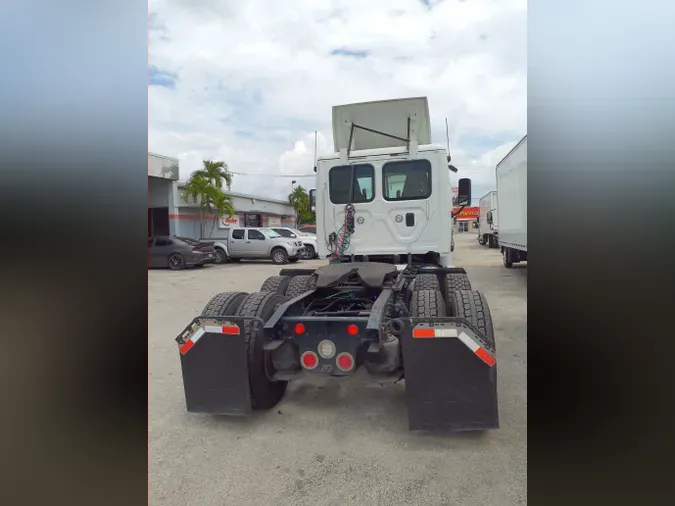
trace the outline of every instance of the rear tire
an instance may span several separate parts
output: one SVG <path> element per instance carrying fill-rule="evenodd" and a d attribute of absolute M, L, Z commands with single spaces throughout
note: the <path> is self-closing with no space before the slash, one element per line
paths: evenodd
<path fill-rule="evenodd" d="M 284 295 L 290 283 L 292 278 L 289 276 L 272 276 L 267 278 L 260 288 L 260 292 L 268 292 L 277 293 L 281 295 Z"/>
<path fill-rule="evenodd" d="M 451 300 L 454 296 L 454 292 L 458 290 L 472 290 L 471 284 L 467 274 L 465 273 L 447 273 L 445 279 L 444 294 L 447 304 L 448 314 L 452 314 L 451 306 Z"/>
<path fill-rule="evenodd" d="M 185 261 L 183 257 L 179 253 L 174 253 L 169 256 L 168 261 L 169 268 L 172 270 L 180 270 L 185 268 Z"/>
<path fill-rule="evenodd" d="M 285 295 L 287 299 L 292 299 L 308 291 L 313 288 L 312 275 L 300 275 L 292 278 L 286 290 Z"/>
<path fill-rule="evenodd" d="M 248 353 L 249 385 L 252 409 L 269 409 L 275 406 L 283 398 L 287 385 L 287 381 L 273 381 L 269 379 L 266 368 L 266 362 L 271 364 L 271 360 L 267 360 L 266 353 L 263 348 L 263 328 L 259 323 L 250 321 L 243 324 L 245 337 L 249 344 Z M 265 321 L 271 317 L 278 306 L 284 303 L 286 299 L 277 293 L 257 292 L 247 296 L 237 310 L 236 316 L 257 317 Z"/>
<path fill-rule="evenodd" d="M 511 252 L 508 248 L 504 248 L 503 253 L 503 263 L 506 268 L 512 268 L 513 266 L 513 260 Z"/>
<path fill-rule="evenodd" d="M 463 318 L 471 322 L 481 333 L 486 339 L 488 344 L 495 350 L 495 342 L 493 324 L 489 307 L 485 297 L 480 291 L 458 290 L 453 293 L 452 302 L 451 315 Z"/>
<path fill-rule="evenodd" d="M 215 264 L 220 264 L 225 263 L 227 259 L 227 256 L 222 248 L 215 248 L 216 254 L 215 252 L 216 257 Z"/>
<path fill-rule="evenodd" d="M 439 291 L 440 287 L 437 276 L 434 274 L 420 274 L 415 277 L 414 288 L 415 291 L 424 290 L 434 290 Z"/>
<path fill-rule="evenodd" d="M 208 302 L 201 314 L 201 316 L 213 317 L 224 316 L 233 316 L 236 312 L 243 301 L 249 294 L 245 292 L 224 292 L 216 295 Z"/>
<path fill-rule="evenodd" d="M 411 315 L 413 317 L 427 317 L 431 318 L 436 317 L 442 317 L 446 315 L 446 305 L 440 290 L 414 290 L 410 303 Z"/>
<path fill-rule="evenodd" d="M 306 250 L 305 251 L 305 258 L 308 259 L 314 259 L 316 256 L 316 252 L 313 246 L 309 245 L 305 246 Z"/>
<path fill-rule="evenodd" d="M 478 241 L 480 245 L 485 245 L 485 239 L 484 235 L 479 235 Z"/>
<path fill-rule="evenodd" d="M 285 249 L 280 247 L 276 247 L 271 252 L 271 258 L 274 264 L 281 265 L 279 264 L 284 264 L 288 263 L 288 254 Z"/>

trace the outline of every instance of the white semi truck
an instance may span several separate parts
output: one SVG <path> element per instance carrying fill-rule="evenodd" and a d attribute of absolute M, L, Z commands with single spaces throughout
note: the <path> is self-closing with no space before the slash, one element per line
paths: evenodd
<path fill-rule="evenodd" d="M 479 204 L 478 233 L 478 241 L 480 245 L 488 244 L 489 248 L 494 248 L 498 247 L 498 222 L 497 195 L 497 191 L 491 191 L 480 199 Z"/>
<path fill-rule="evenodd" d="M 499 210 L 499 246 L 502 254 L 505 267 L 510 268 L 517 262 L 527 261 L 527 134 L 516 145 L 496 166 L 497 196 L 497 206 Z"/>
<path fill-rule="evenodd" d="M 426 97 L 335 106 L 333 110 L 334 153 L 318 158 L 315 189 L 310 190 L 310 203 L 316 209 L 318 250 L 330 262 L 324 267 L 283 269 L 250 292 L 225 292 L 214 295 L 200 317 L 194 318 L 176 339 L 179 346 L 187 411 L 201 413 L 243 415 L 254 409 L 270 409 L 282 400 L 289 381 L 299 380 L 308 375 L 347 376 L 362 368 L 373 382 L 385 385 L 404 380 L 410 430 L 481 430 L 498 428 L 496 352 L 494 330 L 487 299 L 480 291 L 474 290 L 464 269 L 452 266 L 452 219 L 449 171 L 456 171 L 445 149 L 431 144 L 429 113 Z M 471 181 L 459 179 L 458 204 L 460 209 L 471 203 Z"/>

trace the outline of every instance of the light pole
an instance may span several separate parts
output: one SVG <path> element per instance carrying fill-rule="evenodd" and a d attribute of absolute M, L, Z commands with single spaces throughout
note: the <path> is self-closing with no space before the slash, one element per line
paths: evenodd
<path fill-rule="evenodd" d="M 293 195 L 294 189 L 294 185 L 296 184 L 296 180 L 292 180 L 292 189 L 293 207 L 296 214 L 295 219 L 295 228 L 297 228 L 298 224 L 298 213 L 295 200 Z"/>

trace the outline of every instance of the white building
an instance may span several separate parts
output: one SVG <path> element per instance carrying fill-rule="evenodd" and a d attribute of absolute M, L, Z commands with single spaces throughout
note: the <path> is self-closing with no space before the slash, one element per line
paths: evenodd
<path fill-rule="evenodd" d="M 196 238 L 200 237 L 200 206 L 190 199 L 186 203 L 183 197 L 184 182 L 178 181 L 179 163 L 177 159 L 151 153 L 148 153 L 148 235 L 175 235 Z M 286 201 L 251 195 L 225 191 L 231 198 L 235 212 L 233 218 L 210 216 L 203 221 L 203 237 L 216 237 L 222 234 L 224 229 L 239 226 L 257 226 L 266 227 L 295 225 L 295 209 Z"/>

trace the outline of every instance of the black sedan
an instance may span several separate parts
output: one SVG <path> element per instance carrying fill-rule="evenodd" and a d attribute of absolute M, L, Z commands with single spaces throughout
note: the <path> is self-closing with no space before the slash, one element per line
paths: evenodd
<path fill-rule="evenodd" d="M 148 245 L 149 267 L 168 267 L 173 270 L 178 270 L 187 267 L 200 267 L 206 264 L 215 262 L 216 256 L 216 252 L 213 243 L 205 243 L 189 238 L 173 236 L 157 236 L 148 238 Z"/>

